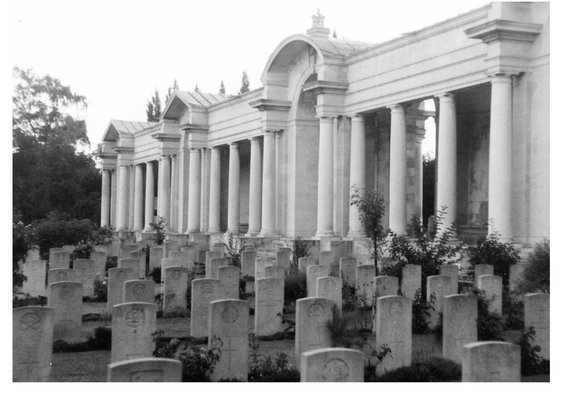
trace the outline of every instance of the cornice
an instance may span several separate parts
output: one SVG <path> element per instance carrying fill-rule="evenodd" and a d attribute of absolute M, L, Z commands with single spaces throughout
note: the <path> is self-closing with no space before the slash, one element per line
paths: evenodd
<path fill-rule="evenodd" d="M 249 106 L 256 109 L 260 111 L 278 111 L 287 112 L 291 107 L 291 101 L 280 100 L 264 99 L 260 99 L 249 102 Z"/>
<path fill-rule="evenodd" d="M 348 88 L 348 83 L 342 82 L 328 81 L 319 80 L 306 83 L 303 87 L 303 91 L 312 91 L 316 94 L 343 94 Z"/>
<path fill-rule="evenodd" d="M 159 141 L 164 142 L 169 141 L 173 142 L 181 140 L 181 136 L 176 134 L 168 133 L 156 133 L 151 135 L 153 138 Z"/>
<path fill-rule="evenodd" d="M 470 38 L 483 40 L 482 41 L 487 44 L 498 41 L 514 41 L 531 43 L 535 41 L 536 37 L 541 33 L 542 25 L 534 23 L 517 22 L 508 20 L 496 19 L 463 31 Z"/>

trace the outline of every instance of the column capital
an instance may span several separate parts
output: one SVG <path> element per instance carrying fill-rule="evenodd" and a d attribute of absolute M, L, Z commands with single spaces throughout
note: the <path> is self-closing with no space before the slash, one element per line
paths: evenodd
<path fill-rule="evenodd" d="M 387 105 L 387 108 L 391 110 L 391 112 L 399 112 L 404 113 L 405 111 L 403 104 L 399 103 L 397 103 L 393 104 Z"/>
<path fill-rule="evenodd" d="M 488 74 L 488 76 L 491 80 L 491 83 L 512 83 L 512 76 L 515 74 L 507 73 L 490 73 L 492 74 Z"/>
<path fill-rule="evenodd" d="M 256 135 L 258 136 L 249 137 L 248 139 L 251 143 L 252 144 L 259 144 L 260 142 L 261 135 Z"/>
<path fill-rule="evenodd" d="M 436 94 L 435 97 L 439 99 L 439 102 L 445 101 L 449 99 L 452 100 L 455 98 L 455 94 L 452 92 L 441 92 L 443 93 Z"/>
<path fill-rule="evenodd" d="M 363 115 L 358 113 L 353 113 L 346 116 L 350 117 L 352 122 L 364 122 L 364 120 L 365 120 Z"/>
<path fill-rule="evenodd" d="M 272 136 L 279 132 L 283 132 L 283 129 L 276 129 L 264 128 L 262 132 L 263 135 L 270 135 Z"/>
<path fill-rule="evenodd" d="M 239 142 L 237 141 L 235 142 L 230 142 L 229 144 L 229 148 L 232 149 L 238 149 L 239 145 Z"/>

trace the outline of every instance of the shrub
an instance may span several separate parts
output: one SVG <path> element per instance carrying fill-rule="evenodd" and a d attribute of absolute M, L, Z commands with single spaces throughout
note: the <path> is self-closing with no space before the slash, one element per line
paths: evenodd
<path fill-rule="evenodd" d="M 503 341 L 501 335 L 504 329 L 503 319 L 499 314 L 490 312 L 489 309 L 489 300 L 485 297 L 484 292 L 474 287 L 469 293 L 477 297 L 478 315 L 477 326 L 478 340 L 481 341 L 495 340 L 499 341 Z"/>
<path fill-rule="evenodd" d="M 75 343 L 68 343 L 63 340 L 58 340 L 53 343 L 53 353 L 72 352 L 97 351 L 102 350 L 111 350 L 111 339 L 112 333 L 111 328 L 102 327 L 98 327 L 94 329 L 94 334 L 87 339 L 87 341 Z"/>
<path fill-rule="evenodd" d="M 333 315 L 332 319 L 327 322 L 327 327 L 330 333 L 332 345 L 334 347 L 338 347 L 353 348 L 363 350 L 367 343 L 368 338 L 371 334 L 371 331 L 366 331 L 362 328 L 363 324 L 363 319 L 359 311 L 349 314 L 345 316 L 340 313 L 334 304 L 332 311 Z"/>
<path fill-rule="evenodd" d="M 226 243 L 222 242 L 226 249 L 227 257 L 233 261 L 233 266 L 241 267 L 241 256 L 243 251 L 245 247 L 243 243 L 239 240 L 234 238 L 232 234 L 229 231 L 228 238 L 228 242 Z"/>
<path fill-rule="evenodd" d="M 154 282 L 158 285 L 161 284 L 161 268 L 160 266 L 156 266 L 151 270 L 149 274 Z"/>
<path fill-rule="evenodd" d="M 35 228 L 31 225 L 24 225 L 20 220 L 16 223 L 13 223 L 12 229 L 13 245 L 12 251 L 13 255 L 13 286 L 21 286 L 26 278 L 19 270 L 18 262 L 21 261 L 25 262 L 27 253 L 29 251 L 36 240 Z"/>
<path fill-rule="evenodd" d="M 533 327 L 530 327 L 524 330 L 521 337 L 517 343 L 521 349 L 521 374 L 527 376 L 529 375 L 550 374 L 550 362 L 544 359 L 539 355 L 540 347 L 532 344 L 535 339 L 535 331 Z"/>
<path fill-rule="evenodd" d="M 430 303 L 426 303 L 422 297 L 421 289 L 418 289 L 415 294 L 415 297 L 412 304 L 412 332 L 415 334 L 422 334 L 428 332 L 428 322 L 430 315 L 430 311 L 434 309 L 432 300 Z M 433 297 L 435 295 L 432 293 Z"/>
<path fill-rule="evenodd" d="M 530 256 L 528 265 L 524 272 L 515 292 L 520 294 L 540 292 L 545 292 L 549 293 L 550 289 L 550 241 L 546 239 L 536 244 L 534 251 Z"/>
<path fill-rule="evenodd" d="M 118 258 L 117 256 L 108 256 L 106 261 L 105 270 L 105 271 L 109 271 L 109 269 L 118 267 L 117 266 L 117 262 Z"/>
<path fill-rule="evenodd" d="M 149 224 L 155 234 L 154 240 L 157 245 L 161 245 L 163 244 L 166 237 L 166 227 L 165 229 L 166 222 L 162 217 L 158 217 L 158 221 L 155 223 L 151 222 Z"/>
<path fill-rule="evenodd" d="M 420 361 L 415 361 L 409 366 L 399 368 L 386 373 L 376 378 L 376 382 L 452 382 L 461 380 L 461 366 L 451 360 L 439 357 L 433 357 Z"/>
<path fill-rule="evenodd" d="M 515 248 L 513 243 L 509 242 L 505 243 L 501 241 L 499 233 L 493 233 L 485 237 L 478 239 L 475 245 L 471 245 L 468 249 L 469 255 L 469 261 L 473 268 L 476 264 L 488 264 L 493 265 L 495 274 L 501 276 L 503 280 L 503 286 L 507 287 L 509 282 L 509 270 L 511 265 L 518 263 L 520 259 L 518 251 Z"/>
<path fill-rule="evenodd" d="M 25 298 L 13 298 L 13 308 L 20 307 L 28 306 L 32 306 L 36 305 L 43 306 L 47 304 L 47 297 L 41 296 L 36 297 L 32 297 L 27 294 L 26 293 Z"/>
<path fill-rule="evenodd" d="M 93 300 L 96 302 L 107 302 L 107 281 L 105 280 L 95 279 L 94 284 L 94 295 Z"/>
<path fill-rule="evenodd" d="M 309 244 L 305 241 L 300 238 L 302 237 L 298 237 L 293 240 L 291 245 L 292 255 L 292 261 L 290 267 L 290 274 L 298 273 L 298 262 L 300 258 L 305 257 L 309 257 L 310 253 L 309 248 Z"/>
<path fill-rule="evenodd" d="M 54 216 L 50 216 L 33 224 L 36 230 L 36 243 L 40 248 L 41 255 L 42 259 L 48 259 L 49 248 L 60 247 L 64 245 L 75 245 L 82 241 L 88 241 L 91 237 L 97 227 L 93 222 L 87 219 L 79 220 L 66 220 L 60 219 Z"/>
<path fill-rule="evenodd" d="M 278 353 L 273 360 L 271 356 L 266 357 L 258 353 L 259 345 L 258 338 L 253 334 L 249 334 L 250 358 L 250 364 L 248 378 L 249 382 L 300 382 L 300 374 L 298 370 L 289 363 L 288 356 L 284 353 Z"/>
<path fill-rule="evenodd" d="M 71 258 L 71 264 L 76 259 L 86 259 L 90 258 L 90 254 L 93 250 L 94 242 L 92 241 L 85 240 L 81 240 L 76 245 L 74 250 L 71 255 L 70 260 Z"/>
<path fill-rule="evenodd" d="M 301 272 L 297 272 L 286 277 L 284 281 L 284 294 L 285 304 L 289 304 L 296 301 L 298 299 L 303 298 L 307 296 L 307 278 L 305 273 Z"/>
<path fill-rule="evenodd" d="M 503 301 L 502 305 L 503 317 L 503 323 L 506 329 L 522 329 L 524 325 L 524 308 L 523 301 L 511 295 L 507 289 L 503 294 Z"/>

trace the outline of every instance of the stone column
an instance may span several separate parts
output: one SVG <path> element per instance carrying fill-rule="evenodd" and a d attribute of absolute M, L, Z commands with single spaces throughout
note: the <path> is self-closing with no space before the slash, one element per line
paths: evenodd
<path fill-rule="evenodd" d="M 154 171 L 152 162 L 146 162 L 146 173 L 145 196 L 145 226 L 144 230 L 149 231 L 152 229 L 150 225 L 153 221 L 154 209 Z"/>
<path fill-rule="evenodd" d="M 143 227 L 143 175 L 142 166 L 139 164 L 135 166 L 135 176 L 134 209 L 134 219 L 133 230 L 137 232 L 142 231 Z"/>
<path fill-rule="evenodd" d="M 188 224 L 187 233 L 200 233 L 200 203 L 201 181 L 201 149 L 192 148 L 190 151 L 189 184 L 188 199 Z"/>
<path fill-rule="evenodd" d="M 135 176 L 134 165 L 128 165 L 127 168 L 129 176 L 129 181 L 127 187 L 128 191 L 127 206 L 127 226 L 128 230 L 133 231 L 134 223 L 134 218 L 135 188 Z"/>
<path fill-rule="evenodd" d="M 116 219 L 117 197 L 117 166 L 115 169 L 111 171 L 111 189 L 110 212 L 110 224 L 115 230 L 116 223 Z"/>
<path fill-rule="evenodd" d="M 423 215 L 423 165 L 422 142 L 424 139 L 425 134 L 425 130 L 420 128 L 415 131 L 414 139 L 415 137 L 415 143 L 414 147 L 415 155 L 415 163 L 414 167 L 415 173 L 414 179 L 415 187 L 415 199 L 414 203 L 415 207 L 415 213 L 422 223 Z"/>
<path fill-rule="evenodd" d="M 366 157 L 365 150 L 365 128 L 363 116 L 356 114 L 352 116 L 351 127 L 351 139 L 350 162 L 350 197 L 356 193 L 363 198 L 365 192 L 366 163 L 365 162 Z M 356 206 L 351 205 L 349 209 L 349 230 L 348 237 L 361 237 L 366 236 L 361 225 L 359 212 Z"/>
<path fill-rule="evenodd" d="M 260 235 L 266 237 L 275 235 L 275 149 L 274 132 L 272 131 L 266 130 L 263 135 L 263 150 L 264 148 L 262 179 L 262 226 Z"/>
<path fill-rule="evenodd" d="M 210 177 L 210 191 L 209 214 L 209 226 L 208 233 L 220 233 L 220 201 L 221 179 L 221 152 L 219 147 L 215 146 L 211 150 Z"/>
<path fill-rule="evenodd" d="M 275 186 L 274 209 L 275 214 L 274 225 L 275 231 L 278 232 L 280 231 L 281 223 L 280 207 L 281 189 L 281 137 L 282 130 L 279 130 L 274 133 L 275 137 L 275 158 L 274 162 L 275 172 Z"/>
<path fill-rule="evenodd" d="M 443 218 L 442 225 L 442 229 L 449 227 L 455 219 L 457 215 L 457 197 L 456 186 L 457 178 L 456 174 L 457 158 L 457 137 L 455 101 L 452 93 L 446 93 L 439 96 L 439 122 L 440 128 L 438 136 L 438 146 L 439 155 L 437 165 L 437 192 L 436 196 L 438 211 L 444 206 L 446 207 L 446 214 Z"/>
<path fill-rule="evenodd" d="M 117 207 L 117 215 L 116 230 L 121 231 L 127 230 L 127 215 L 128 211 L 127 206 L 127 191 L 129 179 L 128 178 L 128 167 L 124 165 L 118 165 L 118 174 Z"/>
<path fill-rule="evenodd" d="M 239 235 L 239 220 L 240 194 L 239 196 L 240 186 L 240 164 L 238 143 L 230 143 L 229 158 L 229 167 L 228 190 L 228 217 L 227 230 L 234 235 Z"/>
<path fill-rule="evenodd" d="M 171 176 L 170 193 L 169 212 L 169 216 L 170 228 L 175 231 L 177 231 L 177 159 L 176 155 L 172 155 L 170 159 L 171 159 Z"/>
<path fill-rule="evenodd" d="M 111 199 L 110 192 L 110 174 L 108 170 L 102 170 L 102 184 L 101 207 L 101 216 L 100 227 L 108 227 L 110 224 L 110 197 Z"/>
<path fill-rule="evenodd" d="M 249 223 L 248 236 L 255 236 L 260 233 L 261 225 L 261 197 L 262 199 L 261 190 L 262 162 L 260 140 L 259 136 L 251 139 L 250 175 L 249 196 Z"/>
<path fill-rule="evenodd" d="M 390 148 L 389 212 L 389 226 L 392 231 L 398 234 L 405 234 L 407 230 L 406 203 L 406 163 L 407 159 L 406 148 L 406 125 L 405 112 L 402 105 L 398 104 L 390 107 L 391 111 Z"/>
<path fill-rule="evenodd" d="M 491 84 L 490 142 L 489 155 L 489 197 L 488 206 L 489 234 L 497 231 L 503 241 L 511 240 L 512 235 L 511 212 L 512 150 L 512 81 L 510 75 L 498 74 L 492 77 Z"/>
<path fill-rule="evenodd" d="M 317 231 L 316 236 L 320 237 L 333 236 L 333 169 L 332 165 L 333 155 L 333 122 L 331 117 L 323 116 L 320 119 L 319 146 L 318 180 L 317 211 Z"/>
<path fill-rule="evenodd" d="M 166 227 L 169 227 L 169 223 L 168 218 L 169 218 L 170 196 L 170 160 L 168 156 L 162 156 L 159 165 L 159 170 L 158 177 L 159 181 L 158 198 L 158 216 L 164 219 L 166 223 Z"/>

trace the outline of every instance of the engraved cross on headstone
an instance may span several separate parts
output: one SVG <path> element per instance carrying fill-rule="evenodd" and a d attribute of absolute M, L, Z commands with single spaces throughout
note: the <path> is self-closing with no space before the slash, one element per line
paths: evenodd
<path fill-rule="evenodd" d="M 231 341 L 231 339 L 227 339 L 227 344 L 225 349 L 222 349 L 222 353 L 226 353 L 228 358 L 227 362 L 227 366 L 230 370 L 231 366 L 232 354 L 233 352 L 237 352 L 238 350 L 234 348 L 232 348 Z"/>
<path fill-rule="evenodd" d="M 38 362 L 36 361 L 32 361 L 31 357 L 31 353 L 29 350 L 27 353 L 27 360 L 24 362 L 18 364 L 23 365 L 27 366 L 26 367 L 26 380 L 29 381 L 30 381 L 31 371 L 31 365 L 34 364 L 38 364 Z"/>

